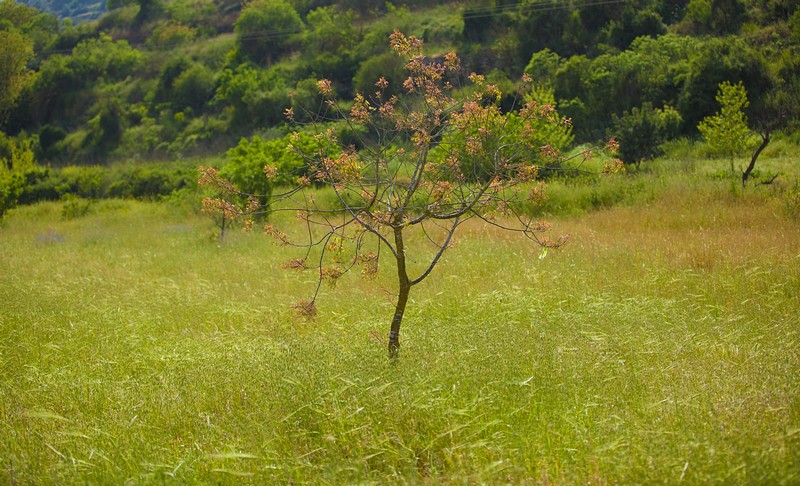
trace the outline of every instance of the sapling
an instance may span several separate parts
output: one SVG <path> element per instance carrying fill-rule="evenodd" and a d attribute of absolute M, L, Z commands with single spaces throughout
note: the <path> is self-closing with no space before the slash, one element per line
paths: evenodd
<path fill-rule="evenodd" d="M 283 267 L 316 271 L 319 278 L 313 297 L 293 305 L 308 317 L 317 313 L 315 302 L 323 281 L 334 283 L 357 265 L 365 276 L 373 276 L 386 256 L 395 263 L 397 290 L 395 309 L 389 326 L 388 351 L 391 359 L 397 358 L 400 346 L 400 331 L 411 290 L 430 275 L 452 243 L 458 227 L 475 218 L 497 228 L 518 234 L 546 249 L 563 245 L 567 237 L 548 237 L 549 224 L 524 210 L 543 197 L 544 185 L 538 180 L 541 168 L 563 166 L 562 149 L 547 140 L 570 130 L 570 120 L 560 116 L 551 104 L 535 102 L 517 103 L 508 114 L 500 109 L 501 91 L 480 75 L 470 73 L 464 83 L 460 60 L 453 51 L 436 60 L 424 56 L 422 40 L 396 31 L 390 37 L 390 48 L 405 59 L 408 76 L 402 87 L 403 96 L 390 95 L 386 78 L 377 79 L 373 94 L 357 93 L 348 110 L 336 97 L 331 82 L 324 79 L 317 83 L 322 103 L 299 116 L 291 107 L 285 113 L 290 120 L 303 119 L 316 133 L 317 146 L 310 150 L 289 144 L 307 163 L 295 186 L 283 192 L 275 191 L 265 201 L 254 194 L 243 208 L 222 200 L 208 199 L 204 206 L 243 215 L 246 228 L 253 224 L 249 217 L 262 211 L 294 211 L 303 223 L 305 238 L 299 241 L 270 223 L 263 231 L 283 243 L 305 248 L 304 256 L 290 261 Z M 220 177 L 214 168 L 202 167 L 201 183 L 212 184 L 231 194 L 238 190 Z M 330 122 L 346 125 L 358 143 L 343 144 Z M 334 193 L 335 206 L 320 204 L 315 196 L 322 185 Z M 623 164 L 615 159 L 606 165 L 607 171 L 618 171 Z M 275 166 L 264 166 L 265 177 L 278 177 Z M 525 75 L 522 83 L 529 87 L 531 79 Z M 575 157 L 589 157 L 584 151 Z"/>

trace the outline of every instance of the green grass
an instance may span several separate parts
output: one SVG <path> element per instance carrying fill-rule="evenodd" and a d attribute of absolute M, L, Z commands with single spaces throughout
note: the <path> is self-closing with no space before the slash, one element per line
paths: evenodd
<path fill-rule="evenodd" d="M 0 228 L 0 483 L 331 483 L 583 483 L 796 484 L 800 479 L 800 327 L 800 222 L 785 211 L 780 195 L 764 185 L 743 192 L 710 176 L 702 164 L 669 177 L 657 169 L 603 183 L 635 195 L 628 204 L 553 219 L 554 231 L 571 233 L 572 244 L 546 255 L 522 241 L 478 224 L 467 226 L 430 279 L 414 289 L 404 324 L 400 362 L 388 364 L 384 342 L 393 306 L 391 268 L 387 264 L 375 282 L 347 274 L 335 289 L 324 287 L 316 320 L 299 319 L 288 306 L 313 292 L 314 275 L 281 270 L 279 264 L 298 254 L 259 235 L 234 234 L 221 246 L 213 239 L 210 221 L 162 203 L 99 200 L 85 217 L 61 219 L 62 202 L 17 208 Z M 644 178 L 662 181 L 658 187 L 630 188 Z"/>

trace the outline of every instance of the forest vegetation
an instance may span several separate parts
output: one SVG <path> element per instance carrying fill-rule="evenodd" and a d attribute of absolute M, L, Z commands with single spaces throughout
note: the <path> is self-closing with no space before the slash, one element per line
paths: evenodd
<path fill-rule="evenodd" d="M 672 2 L 657 0 L 622 0 L 610 2 L 523 1 L 425 2 L 262 0 L 246 3 L 204 0 L 148 0 L 108 1 L 108 11 L 95 21 L 75 23 L 10 0 L 0 3 L 0 48 L 4 66 L 0 101 L 1 155 L 9 161 L 11 145 L 28 144 L 40 166 L 107 165 L 115 161 L 171 160 L 200 155 L 220 155 L 244 138 L 279 139 L 291 131 L 283 116 L 285 108 L 314 101 L 316 80 L 327 77 L 340 98 L 352 99 L 356 92 L 371 92 L 377 78 L 384 75 L 393 90 L 400 87 L 404 75 L 401 63 L 388 52 L 387 39 L 393 28 L 424 39 L 432 58 L 454 49 L 460 55 L 465 72 L 483 73 L 507 95 L 501 103 L 507 110 L 524 72 L 533 78 L 532 96 L 549 101 L 574 124 L 575 145 L 618 136 L 626 163 L 636 164 L 659 155 L 662 143 L 680 138 L 699 139 L 698 124 L 720 108 L 715 98 L 720 82 L 742 83 L 749 100 L 747 115 L 752 129 L 796 133 L 800 71 L 800 15 L 795 2 L 784 0 L 699 0 Z M 60 197 L 56 190 L 22 198 Z"/>

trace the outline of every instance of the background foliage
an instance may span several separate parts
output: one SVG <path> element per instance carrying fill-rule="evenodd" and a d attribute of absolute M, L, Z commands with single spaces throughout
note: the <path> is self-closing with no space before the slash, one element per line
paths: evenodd
<path fill-rule="evenodd" d="M 247 4 L 193 0 L 111 2 L 109 11 L 95 21 L 76 24 L 9 0 L 0 3 L 0 58 L 3 93 L 0 97 L 0 126 L 8 136 L 30 136 L 40 164 L 104 164 L 113 160 L 154 159 L 204 153 L 222 154 L 240 139 L 273 127 L 281 137 L 284 109 L 292 104 L 291 95 L 303 96 L 321 76 L 332 80 L 339 96 L 349 100 L 358 91 L 370 93 L 378 76 L 383 75 L 397 94 L 403 77 L 401 64 L 385 50 L 386 39 L 393 28 L 424 38 L 435 54 L 456 48 L 467 71 L 494 72 L 494 78 L 517 79 L 523 71 L 533 75 L 536 88 L 550 90 L 560 112 L 574 119 L 576 143 L 594 142 L 611 134 L 631 138 L 630 123 L 646 123 L 653 113 L 669 113 L 669 128 L 643 130 L 648 136 L 626 155 L 633 164 L 653 156 L 662 142 L 681 137 L 697 138 L 699 122 L 719 109 L 714 98 L 720 82 L 742 83 L 752 103 L 747 114 L 753 124 L 771 121 L 782 131 L 797 128 L 800 13 L 793 2 L 774 0 L 681 1 L 623 0 L 596 5 L 579 2 L 414 2 L 350 2 L 266 0 Z M 789 113 L 776 113 L 775 106 L 789 106 Z"/>

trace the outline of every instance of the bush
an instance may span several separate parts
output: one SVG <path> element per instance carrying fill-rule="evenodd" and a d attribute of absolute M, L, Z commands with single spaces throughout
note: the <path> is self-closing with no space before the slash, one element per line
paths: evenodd
<path fill-rule="evenodd" d="M 640 107 L 624 112 L 621 117 L 614 116 L 614 134 L 617 138 L 620 145 L 619 152 L 620 159 L 627 164 L 633 164 L 638 167 L 642 160 L 650 160 L 662 154 L 661 143 L 676 137 L 679 132 L 682 121 L 680 114 L 673 108 L 666 106 L 662 109 L 654 109 L 651 103 L 645 103 Z"/>
<path fill-rule="evenodd" d="M 168 195 L 177 190 L 193 186 L 196 178 L 194 171 L 184 168 L 137 166 L 107 168 L 95 166 L 87 167 L 69 166 L 58 169 L 42 169 L 30 175 L 20 197 L 20 202 L 28 204 L 43 200 L 58 200 L 67 197 L 75 197 L 87 199 L 118 198 L 153 199 Z"/>
<path fill-rule="evenodd" d="M 230 149 L 227 153 L 228 161 L 220 172 L 221 176 L 226 178 L 236 185 L 239 190 L 249 193 L 266 195 L 270 194 L 274 185 L 292 185 L 296 183 L 298 177 L 310 175 L 307 161 L 296 152 L 309 153 L 315 153 L 323 147 L 319 139 L 307 133 L 295 133 L 279 138 L 268 140 L 255 136 L 250 139 L 243 138 L 236 147 Z M 264 170 L 265 165 L 275 168 L 276 176 L 271 179 L 266 178 Z M 288 148 L 290 144 L 296 149 L 294 151 Z"/>
<path fill-rule="evenodd" d="M 35 162 L 30 140 L 20 140 L 7 137 L 0 131 L 0 220 L 10 210 L 16 207 L 23 193 L 25 186 L 29 179 L 34 177 L 39 173 L 39 169 Z"/>
<path fill-rule="evenodd" d="M 304 27 L 303 21 L 290 4 L 283 0 L 277 0 L 267 1 L 262 0 L 249 3 L 245 6 L 234 26 L 239 51 L 249 59 L 257 64 L 265 62 L 269 65 L 287 52 L 296 41 Z"/>
<path fill-rule="evenodd" d="M 287 78 L 277 68 L 266 71 L 246 64 L 238 66 L 235 70 L 226 69 L 220 74 L 218 86 L 213 101 L 217 106 L 233 107 L 233 125 L 251 126 L 273 126 L 285 121 L 283 112 L 291 103 Z"/>
<path fill-rule="evenodd" d="M 134 166 L 110 172 L 108 176 L 109 184 L 105 197 L 120 198 L 151 199 L 170 194 L 175 191 L 186 187 L 194 183 L 194 173 L 187 170 L 180 170 Z"/>
<path fill-rule="evenodd" d="M 82 217 L 88 214 L 93 203 L 93 200 L 83 198 L 69 194 L 66 194 L 61 198 L 64 202 L 61 212 L 61 220 L 69 220 Z"/>

